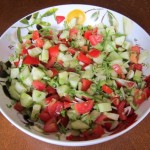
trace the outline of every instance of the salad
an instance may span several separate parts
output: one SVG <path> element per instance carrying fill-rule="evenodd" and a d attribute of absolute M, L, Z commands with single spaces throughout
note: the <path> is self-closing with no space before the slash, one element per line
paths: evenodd
<path fill-rule="evenodd" d="M 16 50 L 15 54 L 8 59 L 10 64 L 6 71 L 9 73 L 9 77 L 7 81 L 7 88 L 11 97 L 14 101 L 14 108 L 23 115 L 28 117 L 28 121 L 40 123 L 39 131 L 48 134 L 55 133 L 66 134 L 66 140 L 89 140 L 99 138 L 107 134 L 114 134 L 128 127 L 135 121 L 137 116 L 135 112 L 138 108 L 150 95 L 150 76 L 146 77 L 143 74 L 142 69 L 144 65 L 144 62 L 148 55 L 147 51 L 143 51 L 138 45 L 132 45 L 130 42 L 126 41 L 126 35 L 116 32 L 115 27 L 100 24 L 94 27 L 78 25 L 71 28 L 67 27 L 60 31 L 50 28 L 46 29 L 40 28 L 37 30 L 30 31 L 23 39 L 23 43 Z"/>

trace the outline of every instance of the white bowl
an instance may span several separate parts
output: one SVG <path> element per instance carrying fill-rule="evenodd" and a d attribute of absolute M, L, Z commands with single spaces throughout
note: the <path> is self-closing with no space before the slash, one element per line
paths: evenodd
<path fill-rule="evenodd" d="M 84 25 L 89 25 L 87 24 L 93 25 L 97 24 L 103 19 L 103 23 L 109 26 L 109 22 L 106 14 L 107 12 L 108 11 L 112 13 L 118 21 L 118 31 L 122 33 L 125 31 L 128 32 L 127 40 L 128 40 L 134 44 L 139 44 L 142 48 L 150 51 L 150 36 L 136 23 L 128 18 L 127 18 L 121 14 L 107 9 L 95 6 L 87 5 L 77 5 L 71 4 L 73 5 L 61 5 L 43 9 L 38 11 L 41 14 L 43 14 L 48 10 L 52 8 L 59 8 L 56 12 L 57 15 L 61 15 L 65 16 L 72 10 L 76 9 L 80 9 L 86 12 L 86 19 Z M 31 129 L 27 128 L 18 118 L 18 113 L 12 108 L 9 109 L 6 105 L 11 103 L 9 98 L 5 96 L 1 87 L 0 88 L 0 106 L 2 114 L 14 125 L 22 131 L 31 136 L 42 141 L 53 144 L 67 146 L 83 146 L 96 144 L 111 140 L 125 133 L 134 127 L 146 117 L 150 110 L 150 98 L 141 105 L 137 111 L 138 116 L 136 122 L 132 124 L 132 125 L 120 132 L 113 135 L 103 137 L 98 139 L 87 141 L 80 141 L 74 142 L 65 140 L 65 137 L 62 137 L 61 140 L 58 140 L 55 135 L 51 134 L 49 135 L 45 135 L 36 131 L 31 128 Z M 14 52 L 14 50 L 13 46 L 17 39 L 17 29 L 13 27 L 19 27 L 28 26 L 18 21 L 17 22 L 7 29 L 0 39 L 0 60 L 2 61 L 6 61 L 10 55 Z M 46 21 L 50 21 L 53 28 L 62 29 L 63 25 L 63 23 L 57 24 L 55 20 L 53 14 L 52 16 L 46 17 L 43 19 Z M 100 11 L 100 15 L 95 22 L 95 18 L 91 18 L 91 16 L 95 11 Z M 145 74 L 150 74 L 150 70 L 146 69 L 144 71 Z M 27 31 L 26 29 L 21 30 L 23 36 Z M 149 57 L 146 62 L 146 63 L 150 63 L 150 57 Z M 123 20 L 127 21 L 126 26 L 123 22 Z M 123 29 L 123 25 L 125 25 L 124 28 Z M 104 19 L 103 17 L 105 15 Z"/>

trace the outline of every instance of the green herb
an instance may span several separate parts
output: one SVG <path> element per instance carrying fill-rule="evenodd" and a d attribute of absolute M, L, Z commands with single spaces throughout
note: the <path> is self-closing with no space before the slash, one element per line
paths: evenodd
<path fill-rule="evenodd" d="M 7 108 L 11 108 L 13 106 L 10 104 L 6 104 Z"/>
<path fill-rule="evenodd" d="M 25 18 L 23 18 L 20 22 L 27 25 L 29 24 L 28 20 Z"/>
<path fill-rule="evenodd" d="M 61 111 L 60 113 L 64 118 L 66 115 L 66 110 L 65 109 Z"/>
<path fill-rule="evenodd" d="M 39 12 L 37 12 L 32 15 L 33 19 L 37 19 Z"/>
<path fill-rule="evenodd" d="M 67 129 L 61 124 L 58 125 L 59 131 L 60 133 L 65 134 L 67 133 Z"/>
<path fill-rule="evenodd" d="M 20 26 L 17 30 L 17 37 L 19 42 L 22 43 L 23 43 L 21 33 L 21 31 Z"/>
<path fill-rule="evenodd" d="M 62 140 L 60 138 L 60 134 L 58 134 L 54 135 L 59 139 L 57 140 Z"/>
<path fill-rule="evenodd" d="M 96 21 L 100 18 L 99 17 L 100 13 L 101 12 L 98 11 L 94 12 L 91 16 L 91 18 L 95 19 L 93 20 Z"/>
<path fill-rule="evenodd" d="M 58 9 L 57 8 L 53 8 L 49 10 L 44 13 L 41 17 L 41 18 L 53 15 Z"/>

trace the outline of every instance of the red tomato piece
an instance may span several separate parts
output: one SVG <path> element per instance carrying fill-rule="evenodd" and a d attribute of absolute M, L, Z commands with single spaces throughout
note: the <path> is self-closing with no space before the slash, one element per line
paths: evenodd
<path fill-rule="evenodd" d="M 64 101 L 63 106 L 64 104 L 64 109 L 69 108 L 71 107 L 72 103 Z"/>
<path fill-rule="evenodd" d="M 78 29 L 74 27 L 75 28 L 70 29 L 69 32 L 69 37 L 71 38 L 75 36 L 76 34 L 77 36 L 78 30 Z"/>
<path fill-rule="evenodd" d="M 63 103 L 59 101 L 54 102 L 52 101 L 51 101 L 48 106 L 48 111 L 51 117 L 54 117 L 60 115 L 60 113 L 63 109 Z"/>
<path fill-rule="evenodd" d="M 115 63 L 112 67 L 114 71 L 118 74 L 122 74 L 123 73 L 121 68 L 120 65 L 116 64 Z"/>
<path fill-rule="evenodd" d="M 87 91 L 88 89 L 92 83 L 93 82 L 87 79 L 81 79 L 82 85 L 81 91 L 82 90 L 83 91 Z"/>
<path fill-rule="evenodd" d="M 56 89 L 52 88 L 54 87 L 49 86 L 47 87 L 46 88 L 46 92 L 49 94 L 55 94 L 56 93 Z"/>
<path fill-rule="evenodd" d="M 42 121 L 47 122 L 50 118 L 50 116 L 48 112 L 44 111 L 42 111 L 39 116 L 39 117 Z"/>
<path fill-rule="evenodd" d="M 66 18 L 63 16 L 56 16 L 56 20 L 57 24 L 59 24 Z"/>
<path fill-rule="evenodd" d="M 26 49 L 22 49 L 21 55 L 22 54 L 23 55 L 28 54 L 28 50 Z"/>
<path fill-rule="evenodd" d="M 24 58 L 23 63 L 23 64 L 32 65 L 38 65 L 40 63 L 38 58 L 32 57 L 29 55 L 28 55 Z"/>
<path fill-rule="evenodd" d="M 66 102 L 64 101 L 68 102 L 71 102 L 71 98 L 68 96 L 63 96 L 62 98 L 61 96 L 61 101 Z"/>
<path fill-rule="evenodd" d="M 111 88 L 106 85 L 103 85 L 102 88 L 102 90 L 108 94 L 111 94 L 113 91 Z"/>
<path fill-rule="evenodd" d="M 95 35 L 93 35 L 89 36 L 89 40 L 92 46 L 94 46 L 98 44 L 99 43 L 103 42 L 103 36 L 99 34 Z"/>
<path fill-rule="evenodd" d="M 58 122 L 65 127 L 67 126 L 69 121 L 68 117 L 64 117 L 60 115 L 59 115 L 57 119 L 57 120 L 61 122 Z"/>
<path fill-rule="evenodd" d="M 96 125 L 93 130 L 93 134 L 92 134 L 94 138 L 95 139 L 100 137 L 105 133 L 104 130 L 101 125 Z"/>
<path fill-rule="evenodd" d="M 134 68 L 135 70 L 139 70 L 142 71 L 142 64 L 134 64 Z"/>
<path fill-rule="evenodd" d="M 14 64 L 17 68 L 19 65 L 19 61 L 15 61 Z"/>
<path fill-rule="evenodd" d="M 133 51 L 139 54 L 140 54 L 140 47 L 138 46 L 132 46 L 131 49 L 131 51 Z"/>
<path fill-rule="evenodd" d="M 57 57 L 59 53 L 59 46 L 57 45 L 55 45 L 49 48 L 49 56 L 52 57 Z"/>
<path fill-rule="evenodd" d="M 42 48 L 44 44 L 44 42 L 41 38 L 37 38 L 36 41 L 35 45 L 38 47 Z"/>
<path fill-rule="evenodd" d="M 115 97 L 114 97 L 112 98 L 111 99 L 111 100 L 114 105 L 114 106 L 118 106 L 120 102 L 119 98 Z"/>
<path fill-rule="evenodd" d="M 21 112 L 25 109 L 24 108 L 21 104 L 22 103 L 18 102 L 12 107 L 15 107 L 13 108 L 19 112 Z"/>
<path fill-rule="evenodd" d="M 41 91 L 45 90 L 46 86 L 44 83 L 38 80 L 34 80 L 32 83 L 32 86 L 36 89 L 40 91 Z"/>
<path fill-rule="evenodd" d="M 77 58 L 78 60 L 86 64 L 91 64 L 92 62 L 92 60 L 81 52 L 80 52 Z"/>
<path fill-rule="evenodd" d="M 82 51 L 87 52 L 88 50 L 88 46 L 83 46 L 81 47 Z"/>
<path fill-rule="evenodd" d="M 91 111 L 93 107 L 94 102 L 91 100 L 88 101 L 80 103 L 76 103 L 74 106 L 76 111 L 80 114 L 84 114 Z"/>
<path fill-rule="evenodd" d="M 72 55 L 74 55 L 76 52 L 77 51 L 73 48 L 69 47 L 68 52 Z"/>
<path fill-rule="evenodd" d="M 40 36 L 39 32 L 37 31 L 39 30 L 34 30 L 36 31 L 33 31 L 32 35 L 32 39 L 35 40 L 39 38 Z"/>
<path fill-rule="evenodd" d="M 144 89 L 143 91 L 145 94 L 147 99 L 148 98 L 150 97 L 150 87 L 148 87 Z"/>
<path fill-rule="evenodd" d="M 134 96 L 134 103 L 138 106 L 142 104 L 146 99 L 147 96 L 146 93 L 138 89 L 136 89 Z"/>
<path fill-rule="evenodd" d="M 55 58 L 57 57 L 51 57 L 46 65 L 46 68 L 50 69 L 52 66 L 53 68 L 53 66 L 55 63 L 57 59 Z"/>
<path fill-rule="evenodd" d="M 150 87 L 150 75 L 148 76 L 144 79 L 147 85 L 145 86 Z"/>
<path fill-rule="evenodd" d="M 84 36 L 85 39 L 89 40 L 89 38 L 92 34 L 92 31 L 85 31 Z"/>
<path fill-rule="evenodd" d="M 100 51 L 96 49 L 93 49 L 89 51 L 88 54 L 90 56 L 96 58 L 100 55 L 101 52 Z"/>
<path fill-rule="evenodd" d="M 51 68 L 52 73 L 53 71 L 53 76 L 51 77 L 57 76 L 59 72 L 58 71 L 57 69 L 53 68 Z"/>
<path fill-rule="evenodd" d="M 97 124 L 101 124 L 103 120 L 105 120 L 107 118 L 104 114 L 100 114 L 96 119 L 94 122 Z"/>
<path fill-rule="evenodd" d="M 58 94 L 54 94 L 50 96 L 45 99 L 47 104 L 49 104 L 51 101 L 51 104 L 55 102 L 57 100 L 61 99 L 60 98 Z M 55 101 L 54 100 L 55 98 Z"/>
<path fill-rule="evenodd" d="M 126 120 L 127 118 L 125 114 L 124 113 L 124 108 L 126 104 L 126 101 L 123 100 L 123 102 L 122 100 L 117 108 L 118 113 L 121 120 Z"/>
<path fill-rule="evenodd" d="M 58 131 L 58 127 L 56 121 L 56 120 L 57 119 L 53 118 L 49 120 L 45 123 L 44 127 L 44 131 L 47 133 L 51 133 L 56 132 Z"/>

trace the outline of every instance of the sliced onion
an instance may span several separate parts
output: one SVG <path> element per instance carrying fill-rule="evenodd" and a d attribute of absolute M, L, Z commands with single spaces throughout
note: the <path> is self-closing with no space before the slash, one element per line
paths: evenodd
<path fill-rule="evenodd" d="M 75 98 L 76 101 L 82 103 L 80 102 L 85 102 L 81 99 L 76 97 Z"/>
<path fill-rule="evenodd" d="M 119 123 L 118 121 L 114 121 L 110 129 L 111 130 L 115 129 L 117 127 Z"/>
<path fill-rule="evenodd" d="M 127 117 L 130 113 L 132 108 L 130 107 L 132 106 L 128 106 L 124 108 L 124 112 L 126 115 Z"/>

